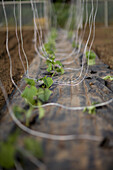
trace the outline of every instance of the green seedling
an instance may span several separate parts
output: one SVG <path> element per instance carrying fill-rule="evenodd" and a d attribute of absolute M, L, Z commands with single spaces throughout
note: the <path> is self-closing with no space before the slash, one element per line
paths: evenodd
<path fill-rule="evenodd" d="M 108 75 L 103 78 L 105 80 L 109 80 L 113 81 L 113 76 Z"/>
<path fill-rule="evenodd" d="M 52 40 L 48 41 L 50 42 L 44 44 L 44 49 L 42 50 L 46 49 L 45 50 L 48 56 L 49 55 L 54 55 L 54 51 L 56 50 L 55 46 L 55 42 Z"/>
<path fill-rule="evenodd" d="M 17 119 L 20 119 L 18 120 L 23 121 L 25 118 L 25 122 L 26 126 L 29 126 L 29 120 L 32 114 L 33 108 L 30 104 L 29 107 L 29 109 L 28 110 L 22 109 L 22 108 L 18 106 L 14 106 L 13 109 L 13 111 Z M 40 116 L 40 111 L 39 114 Z"/>
<path fill-rule="evenodd" d="M 42 159 L 44 155 L 43 152 L 42 147 L 39 142 L 32 138 L 25 138 L 24 141 L 24 145 L 25 149 L 29 151 L 30 153 L 39 159 Z"/>
<path fill-rule="evenodd" d="M 55 41 L 57 37 L 57 33 L 55 29 L 52 29 L 50 36 L 47 43 L 44 44 L 44 48 L 43 51 L 45 49 L 47 54 L 50 55 L 54 55 L 54 51 L 56 50 L 55 45 Z"/>
<path fill-rule="evenodd" d="M 18 134 L 16 131 L 14 134 L 10 136 L 7 140 L 2 142 L 0 140 L 0 166 L 7 169 L 13 168 L 15 164 L 16 147 L 16 142 L 17 140 Z"/>
<path fill-rule="evenodd" d="M 36 103 L 35 99 L 38 93 L 38 91 L 36 87 L 34 86 L 26 86 L 22 94 L 21 95 L 26 101 L 26 102 L 31 104 L 33 105 L 37 104 Z"/>
<path fill-rule="evenodd" d="M 34 80 L 32 79 L 26 78 L 24 79 L 26 83 L 27 84 L 31 86 L 35 86 L 36 84 Z"/>
<path fill-rule="evenodd" d="M 85 107 L 83 111 L 84 112 L 88 112 L 90 114 L 96 114 L 96 107 L 94 105 L 98 103 L 93 102 L 91 106 L 89 108 Z"/>
<path fill-rule="evenodd" d="M 96 54 L 95 53 L 91 51 L 87 51 L 86 53 L 86 57 L 87 59 L 88 65 L 94 65 L 95 63 Z"/>
<path fill-rule="evenodd" d="M 52 93 L 52 92 L 53 91 L 49 90 L 50 86 L 54 83 L 53 82 L 52 78 L 46 76 L 42 78 L 37 80 L 37 81 L 42 80 L 44 84 L 45 85 L 41 87 L 43 88 L 37 88 L 35 85 L 35 83 L 32 83 L 30 86 L 29 83 L 30 80 L 27 79 L 27 82 L 28 86 L 26 86 L 22 94 L 21 95 L 26 101 L 26 102 L 31 104 L 32 105 L 36 105 L 39 99 L 40 100 L 42 101 L 40 102 L 46 102 L 48 101 L 50 96 Z"/>
<path fill-rule="evenodd" d="M 44 103 L 48 101 L 50 97 L 50 96 L 52 93 L 52 91 L 47 88 L 43 89 L 45 88 L 39 88 L 37 92 L 38 92 L 37 95 L 39 100 Z"/>
<path fill-rule="evenodd" d="M 53 28 L 49 38 L 48 43 L 46 43 L 45 42 L 43 51 L 45 49 L 47 56 L 45 57 L 47 57 L 46 61 L 47 67 L 48 65 L 47 71 L 52 74 L 53 77 L 56 73 L 59 73 L 64 74 L 64 70 L 62 65 L 60 61 L 55 61 L 55 57 L 56 59 L 55 54 L 56 53 L 54 53 L 56 49 L 55 46 L 55 42 L 57 35 L 55 28 L 54 30 Z"/>
<path fill-rule="evenodd" d="M 26 126 L 29 126 L 29 120 L 31 116 L 34 109 L 33 106 L 37 106 L 38 104 L 39 108 L 39 119 L 42 119 L 44 117 L 45 111 L 41 106 L 42 106 L 42 103 L 44 103 L 48 101 L 50 97 L 50 96 L 52 93 L 51 89 L 50 91 L 49 89 L 53 83 L 53 82 L 52 78 L 46 76 L 37 80 L 38 82 L 39 80 L 43 81 L 44 86 L 43 84 L 42 88 L 38 88 L 36 87 L 36 83 L 35 81 L 31 79 L 25 78 L 25 82 L 26 80 L 27 85 L 24 90 L 22 94 L 21 95 L 25 100 L 28 105 L 29 105 L 29 109 L 27 110 L 23 109 L 18 106 L 14 106 L 13 109 L 13 111 L 15 115 L 18 119 L 22 121 L 24 118 L 26 121 Z"/>
<path fill-rule="evenodd" d="M 16 156 L 19 152 L 20 150 L 23 156 L 24 155 L 25 157 L 24 150 L 26 151 L 32 155 L 39 159 L 42 159 L 44 155 L 43 152 L 41 144 L 36 140 L 30 137 L 27 137 L 23 139 L 23 146 L 20 147 L 19 144 L 18 140 L 19 134 L 17 130 L 16 132 L 9 136 L 7 140 L 3 141 L 0 141 L 0 166 L 5 169 L 13 169 L 15 167 L 15 163 L 17 160 L 16 161 Z M 22 164 L 24 163 L 23 161 Z"/>
<path fill-rule="evenodd" d="M 64 70 L 61 62 L 59 61 L 55 61 L 55 56 L 51 56 L 53 57 L 49 57 L 46 61 L 47 67 L 48 65 L 47 71 L 51 73 L 53 72 L 52 76 L 53 76 L 57 73 L 59 73 L 64 74 Z"/>
<path fill-rule="evenodd" d="M 44 77 L 39 79 L 36 81 L 42 80 L 44 85 L 43 87 L 46 88 L 50 88 L 52 86 L 53 82 L 52 78 L 46 76 Z"/>

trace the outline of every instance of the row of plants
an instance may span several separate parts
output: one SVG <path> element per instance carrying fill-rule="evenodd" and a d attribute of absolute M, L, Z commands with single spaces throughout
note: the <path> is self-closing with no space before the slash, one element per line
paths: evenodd
<path fill-rule="evenodd" d="M 55 45 L 56 43 L 57 33 L 55 29 L 53 29 L 49 37 L 48 42 L 44 44 L 44 46 L 43 51 L 46 58 L 47 71 L 49 74 L 49 76 L 45 76 L 38 79 L 37 80 L 26 78 L 25 79 L 26 86 L 21 95 L 23 99 L 25 99 L 26 104 L 24 108 L 18 107 L 20 106 L 15 106 L 13 107 L 13 111 L 16 117 L 24 124 L 29 127 L 31 122 L 30 123 L 32 114 L 35 109 L 34 106 L 39 106 L 38 110 L 37 117 L 39 121 L 44 117 L 45 113 L 45 111 L 42 105 L 48 102 L 53 91 L 52 92 L 51 87 L 53 84 L 53 79 L 51 78 L 57 74 L 64 74 L 64 69 L 62 63 L 56 59 L 55 53 L 56 49 Z M 12 134 L 6 141 L 0 142 L 0 166 L 4 168 L 9 169 L 15 166 L 15 162 L 17 153 L 21 150 L 23 149 L 19 149 L 17 142 L 19 134 L 18 136 L 17 133 Z M 32 154 L 39 159 L 43 159 L 43 152 L 41 147 L 39 143 L 35 140 L 31 138 L 24 138 L 23 141 L 23 145 L 24 149 L 28 151 Z M 94 65 L 96 56 L 94 52 L 90 51 L 86 52 L 86 57 L 88 65 Z M 95 103 L 92 103 L 92 106 L 89 108 L 86 107 L 83 111 L 83 112 L 87 112 L 86 111 L 90 114 L 95 114 L 96 110 Z M 110 77 L 106 77 L 103 79 L 109 79 L 113 79 Z"/>
<path fill-rule="evenodd" d="M 50 73 L 50 77 L 48 76 L 42 77 L 36 80 L 27 78 L 24 79 L 26 84 L 26 86 L 21 95 L 21 97 L 26 100 L 25 101 L 26 104 L 24 108 L 22 108 L 17 105 L 13 106 L 13 111 L 17 119 L 18 119 L 24 124 L 28 127 L 29 126 L 30 126 L 31 121 L 30 119 L 34 110 L 35 110 L 34 106 L 39 106 L 37 116 L 39 122 L 45 115 L 45 111 L 41 104 L 47 103 L 50 97 L 53 92 L 50 89 L 53 83 L 53 79 L 52 78 L 55 74 L 64 73 L 63 67 L 60 61 L 55 61 L 56 58 L 54 53 L 55 49 L 55 42 L 57 35 L 56 31 L 54 30 L 53 29 L 50 35 L 48 43 L 44 43 L 44 49 L 42 49 L 46 51 L 46 56 L 44 56 L 48 59 L 46 60 L 47 68 L 48 73 Z M 42 160 L 43 156 L 43 151 L 41 146 L 39 142 L 31 137 L 22 139 L 23 140 L 23 144 L 22 148 L 18 143 L 19 133 L 15 132 L 14 134 L 9 136 L 5 141 L 0 142 L 0 166 L 3 168 L 9 169 L 13 167 L 15 167 L 15 163 L 17 160 L 17 158 L 21 151 L 22 153 L 20 154 L 25 155 L 26 151 L 34 156 L 39 159 Z M 21 160 L 22 162 L 22 157 Z"/>
<path fill-rule="evenodd" d="M 25 78 L 26 86 L 22 94 L 21 93 L 22 98 L 24 98 L 27 105 L 27 110 L 26 107 L 22 108 L 18 106 L 14 106 L 13 110 L 16 117 L 21 121 L 25 120 L 24 121 L 25 125 L 28 126 L 30 122 L 29 121 L 32 115 L 32 113 L 35 109 L 34 106 L 39 106 L 38 118 L 39 120 L 43 118 L 45 114 L 45 111 L 43 107 L 40 107 L 44 104 L 48 102 L 50 97 L 53 92 L 50 88 L 52 86 L 53 82 L 53 81 L 52 77 L 57 74 L 64 74 L 64 71 L 62 63 L 60 61 L 56 60 L 55 52 L 56 50 L 55 43 L 56 45 L 57 31 L 54 29 L 53 28 L 48 39 L 48 42 L 44 44 L 44 49 L 43 47 L 44 54 L 46 58 L 46 62 L 47 68 L 46 70 L 49 74 L 49 76 L 42 77 L 36 80 Z M 90 51 L 86 52 L 86 57 L 88 65 L 94 65 L 96 56 L 94 52 Z"/>
<path fill-rule="evenodd" d="M 27 126 L 29 126 L 29 121 L 33 111 L 35 110 L 34 106 L 39 106 L 39 110 L 38 117 L 39 120 L 43 118 L 45 114 L 45 111 L 43 107 L 41 107 L 43 103 L 44 104 L 47 103 L 50 97 L 53 92 L 50 88 L 52 86 L 53 82 L 53 81 L 52 77 L 56 74 L 64 74 L 64 70 L 61 62 L 60 61 L 56 61 L 55 50 L 56 50 L 55 46 L 55 42 L 57 37 L 57 33 L 55 29 L 53 29 L 48 39 L 48 42 L 44 44 L 44 48 L 43 49 L 46 59 L 47 71 L 49 74 L 49 76 L 45 76 L 40 78 L 36 80 L 27 78 L 25 78 L 26 86 L 22 94 L 21 93 L 22 98 L 24 98 L 27 105 L 27 110 L 26 107 L 22 108 L 18 106 L 14 106 L 13 110 L 15 115 L 20 121 L 25 120 L 26 127 Z"/>

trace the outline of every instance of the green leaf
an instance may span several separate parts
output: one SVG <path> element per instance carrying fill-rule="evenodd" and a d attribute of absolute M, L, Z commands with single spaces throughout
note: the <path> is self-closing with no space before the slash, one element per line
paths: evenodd
<path fill-rule="evenodd" d="M 113 76 L 110 76 L 110 80 L 113 81 Z"/>
<path fill-rule="evenodd" d="M 26 150 L 30 151 L 31 155 L 32 154 L 39 159 L 42 159 L 44 154 L 43 153 L 42 147 L 41 147 L 40 143 L 35 140 L 31 138 L 25 138 L 24 141 L 24 145 Z"/>
<path fill-rule="evenodd" d="M 64 74 L 64 70 L 61 66 L 61 68 L 56 67 L 58 68 L 54 69 L 58 72 L 61 72 L 59 73 Z"/>
<path fill-rule="evenodd" d="M 4 167 L 2 168 L 7 168 L 8 169 L 14 167 L 15 155 L 16 150 L 14 146 L 10 143 L 7 142 L 3 143 L 1 141 L 0 146 L 0 166 Z"/>
<path fill-rule="evenodd" d="M 107 80 L 108 80 L 108 79 L 112 81 L 113 81 L 113 76 L 108 75 L 106 76 L 102 79 Z"/>
<path fill-rule="evenodd" d="M 94 106 L 90 106 L 92 107 L 88 108 L 88 113 L 91 114 L 96 114 L 96 107 Z"/>
<path fill-rule="evenodd" d="M 27 111 L 23 109 L 18 106 L 14 106 L 13 109 L 13 111 L 15 115 L 18 119 L 22 121 L 24 119 L 24 115 L 26 119 L 26 126 L 29 126 L 29 119 L 31 116 L 33 109 L 33 107 L 32 106 L 28 106 L 30 107 Z"/>
<path fill-rule="evenodd" d="M 89 59 L 88 61 L 88 65 L 95 65 L 95 59 Z"/>
<path fill-rule="evenodd" d="M 65 69 L 61 68 L 61 74 L 64 74 L 64 70 Z"/>
<path fill-rule="evenodd" d="M 52 94 L 52 90 L 51 92 L 50 90 L 46 88 L 46 89 L 39 88 L 38 91 L 38 99 L 42 101 L 43 102 L 47 102 L 48 101 L 51 94 Z"/>
<path fill-rule="evenodd" d="M 49 56 L 46 61 L 47 64 L 50 65 L 48 64 L 53 64 L 54 65 L 55 63 L 54 59 L 55 61 L 55 56 L 53 55 L 51 56 Z"/>
<path fill-rule="evenodd" d="M 23 113 L 25 113 L 25 110 L 20 107 L 15 105 L 13 108 L 13 111 L 17 119 L 22 120 L 23 118 Z"/>
<path fill-rule="evenodd" d="M 103 78 L 105 80 L 110 79 L 110 76 L 108 75 Z"/>
<path fill-rule="evenodd" d="M 37 95 L 37 88 L 34 86 L 30 86 L 32 87 L 26 87 L 23 92 L 21 96 L 27 100 L 27 102 L 31 103 L 33 106 L 35 103 L 34 97 Z"/>
<path fill-rule="evenodd" d="M 39 119 L 42 119 L 44 117 L 45 113 L 45 111 L 43 107 L 41 107 L 42 104 L 39 100 L 38 102 L 38 106 L 40 106 L 39 109 Z"/>
<path fill-rule="evenodd" d="M 48 66 L 47 71 L 50 72 L 52 71 L 52 66 L 51 62 Z"/>
<path fill-rule="evenodd" d="M 93 102 L 92 105 L 93 106 L 88 107 L 90 108 L 85 107 L 83 111 L 84 112 L 88 111 L 89 114 L 96 114 L 96 107 L 94 106 L 93 105 L 98 103 L 96 102 L 97 103 Z"/>
<path fill-rule="evenodd" d="M 56 61 L 55 64 L 58 64 L 56 65 L 62 66 L 62 63 L 60 61 Z"/>
<path fill-rule="evenodd" d="M 89 59 L 87 58 L 91 59 L 95 59 L 96 58 L 96 54 L 95 53 L 91 51 L 87 51 L 86 54 L 86 58 Z"/>
<path fill-rule="evenodd" d="M 25 78 L 25 80 L 28 85 L 35 86 L 36 83 L 35 82 L 33 79 Z"/>
<path fill-rule="evenodd" d="M 48 55 L 49 54 L 51 55 L 54 54 L 55 46 L 55 42 L 51 40 L 49 40 L 49 42 L 44 44 L 44 47 Z"/>
<path fill-rule="evenodd" d="M 50 86 L 54 83 L 53 82 L 52 78 L 46 76 L 42 78 L 44 85 L 46 85 L 47 88 L 52 87 Z"/>
<path fill-rule="evenodd" d="M 85 107 L 83 111 L 84 112 L 88 111 L 87 110 L 87 107 Z"/>
<path fill-rule="evenodd" d="M 94 65 L 95 63 L 96 54 L 95 53 L 91 51 L 87 51 L 86 53 L 86 57 L 88 61 L 88 65 Z"/>

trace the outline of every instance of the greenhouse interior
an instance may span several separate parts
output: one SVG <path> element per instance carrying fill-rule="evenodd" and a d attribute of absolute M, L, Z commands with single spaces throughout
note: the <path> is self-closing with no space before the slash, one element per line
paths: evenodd
<path fill-rule="evenodd" d="M 12 1 L 0 0 L 0 170 L 113 170 L 113 79 L 113 0 L 23 0 L 14 0 Z"/>

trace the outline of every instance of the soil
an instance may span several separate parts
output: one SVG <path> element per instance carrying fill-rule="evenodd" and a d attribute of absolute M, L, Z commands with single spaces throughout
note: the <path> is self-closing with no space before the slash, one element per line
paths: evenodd
<path fill-rule="evenodd" d="M 7 54 L 6 47 L 6 32 L 3 28 L 3 30 L 0 30 L 0 79 L 5 88 L 6 91 L 8 95 L 9 96 L 14 89 L 14 86 L 11 81 L 10 76 L 10 71 L 9 58 Z M 17 83 L 18 83 L 20 79 L 21 79 L 24 72 L 24 70 L 22 66 L 21 62 L 19 58 L 18 49 L 18 43 L 15 35 L 15 31 L 14 29 L 10 29 L 9 32 L 9 50 L 12 61 L 12 68 L 13 78 L 16 84 Z M 27 30 L 28 29 L 23 29 L 23 42 L 24 49 L 28 58 L 28 60 L 29 64 L 30 64 L 35 55 L 35 53 L 33 41 L 33 29 Z M 0 88 L 0 109 L 2 108 L 5 103 L 4 97 L 2 92 Z M 25 57 L 24 56 L 21 49 L 21 55 L 26 68 L 26 66 Z"/>
<path fill-rule="evenodd" d="M 101 27 L 96 27 L 95 35 L 95 39 L 93 43 L 93 46 L 92 47 L 95 52 L 101 60 L 102 61 L 106 64 L 110 66 L 111 69 L 113 69 L 113 27 L 107 27 L 109 28 Z M 87 40 L 87 35 L 88 37 L 89 30 L 87 29 L 85 36 L 85 40 Z"/>
<path fill-rule="evenodd" d="M 109 65 L 111 69 L 112 67 L 113 69 L 113 46 L 112 48 L 113 42 L 113 27 L 105 28 L 97 27 L 96 29 L 96 33 L 95 40 L 93 44 L 93 49 L 100 58 L 104 63 Z M 6 43 L 6 30 L 2 29 L 4 30 L 0 30 L 0 79 L 2 82 L 5 88 L 8 95 L 9 97 L 10 95 L 14 89 L 14 87 L 10 79 L 10 73 L 9 58 L 7 54 L 5 43 Z M 16 84 L 17 83 L 18 83 L 21 78 L 22 78 L 24 71 L 21 63 L 19 58 L 18 49 L 18 45 L 17 40 L 15 35 L 15 31 L 14 29 L 10 29 L 9 32 L 9 49 L 12 61 L 13 69 L 13 78 Z M 24 47 L 26 54 L 28 58 L 29 63 L 29 65 L 36 54 L 34 49 L 33 38 L 33 29 L 23 29 L 23 35 Z M 0 88 L 0 111 L 3 106 L 4 106 L 5 102 L 5 100 L 2 92 Z M 24 63 L 26 67 L 26 64 L 24 56 L 22 52 L 21 50 L 21 53 Z M 88 32 L 88 28 L 85 35 L 85 39 L 87 39 Z"/>

